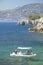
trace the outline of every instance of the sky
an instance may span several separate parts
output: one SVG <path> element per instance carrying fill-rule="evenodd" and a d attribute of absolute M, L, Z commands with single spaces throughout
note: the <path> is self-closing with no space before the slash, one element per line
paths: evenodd
<path fill-rule="evenodd" d="M 17 7 L 20 7 L 27 4 L 36 3 L 43 3 L 43 0 L 0 0 L 0 10 L 13 9 Z"/>

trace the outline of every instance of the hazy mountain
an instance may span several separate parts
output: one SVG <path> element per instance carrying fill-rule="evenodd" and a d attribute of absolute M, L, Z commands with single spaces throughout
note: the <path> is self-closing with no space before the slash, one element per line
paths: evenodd
<path fill-rule="evenodd" d="M 43 3 L 36 3 L 34 4 L 28 4 L 21 7 L 15 8 L 16 9 L 6 10 L 0 11 L 0 21 L 15 21 L 23 17 L 23 18 L 27 18 L 30 14 L 43 14 Z"/>

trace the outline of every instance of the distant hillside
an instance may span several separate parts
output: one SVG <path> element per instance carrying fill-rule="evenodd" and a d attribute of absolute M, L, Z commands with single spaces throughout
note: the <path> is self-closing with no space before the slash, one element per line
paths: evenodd
<path fill-rule="evenodd" d="M 34 3 L 36 4 L 31 4 L 25 5 L 21 7 L 15 9 L 7 10 L 0 11 L 0 21 L 15 21 L 23 17 L 23 18 L 27 18 L 30 14 L 43 14 L 43 3 Z"/>

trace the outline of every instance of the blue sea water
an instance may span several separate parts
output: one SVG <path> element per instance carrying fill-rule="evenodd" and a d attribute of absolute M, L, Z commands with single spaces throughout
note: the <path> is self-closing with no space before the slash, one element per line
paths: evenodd
<path fill-rule="evenodd" d="M 43 65 L 43 33 L 38 33 L 30 32 L 29 33 L 28 28 L 32 26 L 18 26 L 13 22 L 10 23 L 0 23 L 0 65 Z M 38 54 L 37 55 L 35 60 L 30 60 L 26 58 L 25 59 L 21 58 L 10 57 L 10 52 L 14 51 L 17 47 L 20 47 L 18 46 L 29 47 L 31 46 L 34 53 Z"/>

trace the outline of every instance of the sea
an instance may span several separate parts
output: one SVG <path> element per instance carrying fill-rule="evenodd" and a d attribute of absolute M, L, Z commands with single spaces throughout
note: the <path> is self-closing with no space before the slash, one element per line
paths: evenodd
<path fill-rule="evenodd" d="M 31 28 L 33 26 L 19 26 L 15 24 L 17 23 L 12 22 L 8 22 L 4 23 L 6 22 L 2 23 L 4 22 L 0 22 L 0 65 L 43 65 L 43 33 L 31 32 L 28 31 L 28 28 Z M 17 47 L 32 47 L 33 54 L 34 53 L 38 54 L 36 55 L 37 56 L 33 58 L 35 59 L 24 58 L 20 57 L 12 57 L 11 58 L 10 53 L 14 51 Z"/>

